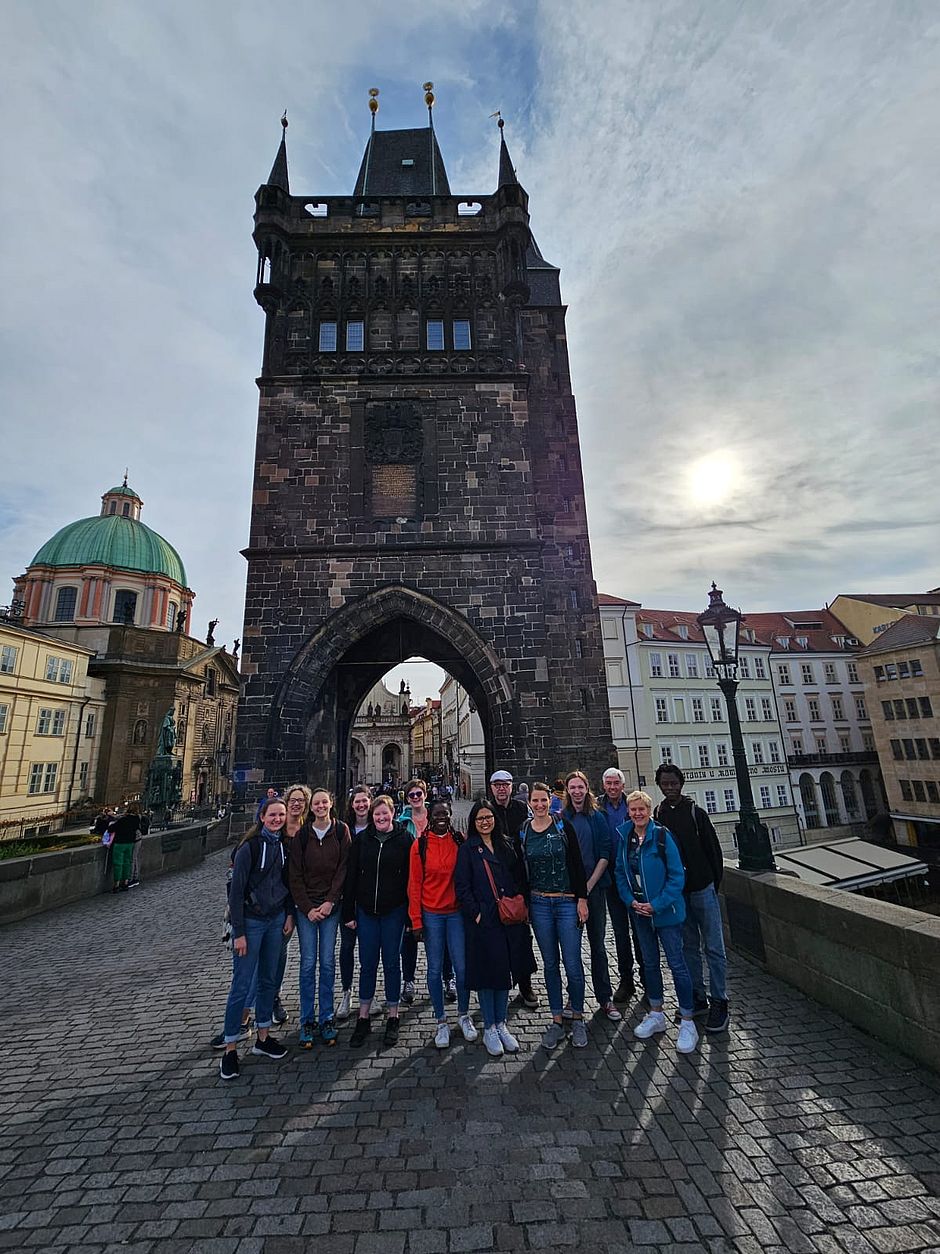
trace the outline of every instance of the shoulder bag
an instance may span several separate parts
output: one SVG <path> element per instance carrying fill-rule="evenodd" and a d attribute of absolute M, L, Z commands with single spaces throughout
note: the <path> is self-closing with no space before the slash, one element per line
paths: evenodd
<path fill-rule="evenodd" d="M 521 894 L 509 896 L 499 894 L 492 871 L 481 849 L 481 858 L 494 896 L 496 900 L 499 919 L 505 925 L 528 923 L 528 912 L 525 899 Z"/>

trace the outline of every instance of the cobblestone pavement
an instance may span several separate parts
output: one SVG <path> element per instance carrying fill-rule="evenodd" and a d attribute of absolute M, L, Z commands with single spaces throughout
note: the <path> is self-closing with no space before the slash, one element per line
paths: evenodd
<path fill-rule="evenodd" d="M 346 1045 L 291 1055 L 280 1064 L 248 1054 L 238 1081 L 224 1085 L 206 1041 L 220 1026 L 230 965 L 218 937 L 225 855 L 220 853 L 193 870 L 149 883 L 137 892 L 85 902 L 2 929 L 4 1046 L 0 1066 L 0 1249 L 241 1252 L 307 1250 L 328 1233 L 328 1254 L 430 1254 L 448 1251 L 584 1248 L 593 1251 L 785 1251 L 830 1254 L 940 1249 L 940 1078 L 879 1047 L 797 993 L 743 964 L 734 964 L 733 1032 L 680 1059 L 673 1035 L 645 1044 L 631 1036 L 635 1013 L 618 1026 L 594 1019 L 588 1050 L 538 1051 L 543 1012 L 515 1011 L 512 1025 L 524 1043 L 520 1056 L 491 1062 L 479 1044 L 434 1051 L 426 1000 L 407 1014 L 398 1048 L 354 1053 Z M 292 1016 L 296 1015 L 296 945 L 284 989 Z"/>

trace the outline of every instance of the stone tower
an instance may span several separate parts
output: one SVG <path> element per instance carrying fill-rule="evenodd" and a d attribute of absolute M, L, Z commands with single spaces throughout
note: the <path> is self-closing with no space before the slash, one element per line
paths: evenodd
<path fill-rule="evenodd" d="M 363 697 L 388 668 L 415 654 L 437 662 L 466 687 L 485 727 L 487 770 L 498 764 L 529 780 L 579 765 L 596 777 L 614 758 L 587 529 L 576 414 L 571 388 L 558 269 L 544 260 L 530 231 L 527 194 L 518 181 L 500 128 L 498 189 L 471 197 L 452 196 L 433 126 L 429 86 L 427 128 L 381 131 L 372 126 L 353 195 L 318 198 L 290 193 L 285 131 L 271 174 L 256 194 L 257 300 L 266 314 L 241 671 L 246 679 L 238 723 L 237 769 L 246 785 L 303 779 L 345 789 L 351 722 Z"/>

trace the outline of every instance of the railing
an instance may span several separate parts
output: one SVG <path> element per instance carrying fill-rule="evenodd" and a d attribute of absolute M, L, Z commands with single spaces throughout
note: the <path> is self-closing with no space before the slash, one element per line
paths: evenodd
<path fill-rule="evenodd" d="M 878 765 L 878 752 L 861 750 L 844 753 L 790 754 L 787 758 L 788 764 L 792 766 L 836 766 L 859 765 Z"/>

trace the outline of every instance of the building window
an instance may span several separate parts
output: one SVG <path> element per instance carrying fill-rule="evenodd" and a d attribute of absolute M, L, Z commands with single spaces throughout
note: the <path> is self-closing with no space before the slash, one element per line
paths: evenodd
<path fill-rule="evenodd" d="M 470 321 L 465 319 L 459 319 L 454 321 L 453 326 L 453 342 L 455 351 L 469 351 L 471 348 L 471 334 Z"/>
<path fill-rule="evenodd" d="M 136 615 L 137 593 L 127 589 L 119 589 L 116 593 L 112 621 L 116 623 L 122 623 L 128 625 L 134 625 Z"/>
<path fill-rule="evenodd" d="M 649 669 L 650 677 L 659 678 L 663 676 L 662 661 L 662 655 L 658 652 L 654 652 L 649 655 Z"/>
<path fill-rule="evenodd" d="M 777 796 L 777 803 L 779 807 L 787 806 L 788 802 L 786 785 L 778 784 L 776 788 Z"/>
<path fill-rule="evenodd" d="M 809 715 L 811 721 L 822 721 L 820 711 L 819 702 L 817 697 L 807 697 L 807 704 Z"/>
<path fill-rule="evenodd" d="M 736 810 L 737 806 L 734 789 L 724 789 L 723 794 L 725 810 L 730 812 Z"/>
<path fill-rule="evenodd" d="M 669 653 L 667 657 L 669 678 L 678 678 L 680 675 L 680 670 L 679 655 L 674 653 Z"/>
<path fill-rule="evenodd" d="M 426 324 L 426 344 L 428 351 L 443 351 L 444 347 L 444 324 L 442 320 L 429 320 Z"/>
<path fill-rule="evenodd" d="M 890 741 L 890 745 L 893 757 L 897 761 L 903 760 L 904 756 L 903 751 L 902 744 L 900 739 L 892 738 Z"/>
<path fill-rule="evenodd" d="M 58 763 L 31 763 L 28 787 L 28 794 L 53 793 L 56 787 Z"/>
<path fill-rule="evenodd" d="M 88 762 L 82 762 L 79 766 L 79 789 L 83 792 L 87 792 L 88 788 L 88 782 L 89 766 Z"/>
<path fill-rule="evenodd" d="M 892 681 L 896 680 L 898 677 L 896 665 L 893 663 L 886 663 L 884 669 L 887 680 Z"/>
<path fill-rule="evenodd" d="M 655 698 L 656 720 L 659 723 L 665 723 L 669 722 L 667 702 L 665 698 Z"/>
<path fill-rule="evenodd" d="M 830 663 L 825 663 L 824 668 L 825 684 L 835 684 L 837 681 L 836 670 L 834 664 Z"/>
<path fill-rule="evenodd" d="M 743 679 L 751 679 L 750 672 L 749 660 L 747 656 L 742 654 L 739 658 L 739 663 L 740 677 Z"/>
<path fill-rule="evenodd" d="M 0 649 L 0 673 L 4 673 L 9 674 L 14 672 L 18 653 L 18 647 L 6 645 Z"/>
<path fill-rule="evenodd" d="M 90 713 L 86 716 L 84 738 L 92 738 L 95 732 L 96 720 L 96 716 L 94 713 Z"/>
<path fill-rule="evenodd" d="M 356 320 L 347 322 L 346 327 L 346 350 L 349 352 L 362 352 L 364 349 L 364 322 Z"/>
<path fill-rule="evenodd" d="M 711 765 L 710 758 L 709 744 L 700 744 L 697 746 L 698 752 L 699 766 L 702 768 L 710 768 Z"/>
<path fill-rule="evenodd" d="M 9 708 L 8 704 L 0 704 L 0 734 L 6 732 L 8 720 Z"/>
<path fill-rule="evenodd" d="M 885 700 L 881 701 L 884 718 L 888 721 L 894 721 L 895 717 L 894 712 L 893 705 L 890 700 Z"/>
<path fill-rule="evenodd" d="M 911 673 L 912 677 L 918 678 L 923 676 L 923 671 L 921 661 L 918 659 L 911 659 L 910 662 Z"/>
<path fill-rule="evenodd" d="M 925 789 L 922 781 L 916 779 L 911 781 L 914 793 L 914 799 L 922 802 L 926 800 Z"/>
<path fill-rule="evenodd" d="M 908 718 L 914 720 L 919 719 L 920 716 L 918 702 L 916 698 L 907 698 L 906 701 L 907 712 Z"/>
<path fill-rule="evenodd" d="M 771 808 L 771 791 L 769 786 L 762 785 L 760 788 L 760 803 L 762 808 L 767 809 Z"/>
<path fill-rule="evenodd" d="M 745 717 L 747 721 L 757 721 L 756 703 L 755 699 L 751 697 L 747 697 L 745 700 Z"/>
<path fill-rule="evenodd" d="M 915 741 L 917 756 L 918 760 L 926 760 L 930 757 L 926 739 L 922 738 L 917 738 Z"/>
<path fill-rule="evenodd" d="M 940 803 L 940 789 L 939 789 L 936 781 L 930 780 L 926 780 L 926 787 L 929 801 L 935 804 Z"/>
<path fill-rule="evenodd" d="M 686 656 L 686 671 L 687 677 L 694 678 L 698 678 L 698 660 L 697 655 L 689 652 Z"/>
<path fill-rule="evenodd" d="M 831 699 L 833 719 L 841 721 L 845 719 L 844 709 L 841 696 L 837 695 L 832 695 Z"/>
<path fill-rule="evenodd" d="M 710 697 L 710 706 L 711 720 L 715 722 L 723 722 L 723 716 L 722 701 L 720 697 Z"/>
<path fill-rule="evenodd" d="M 783 685 L 789 685 L 792 683 L 789 664 L 777 664 L 777 674 L 779 683 Z"/>
<path fill-rule="evenodd" d="M 896 719 L 901 720 L 907 720 L 907 710 L 903 699 L 895 699 L 893 703 Z"/>
<path fill-rule="evenodd" d="M 920 712 L 922 718 L 929 718 L 933 717 L 931 701 L 929 697 L 919 697 Z"/>
<path fill-rule="evenodd" d="M 913 796 L 910 781 L 906 779 L 899 779 L 899 783 L 902 797 L 902 799 L 909 801 L 913 800 Z"/>
<path fill-rule="evenodd" d="M 719 767 L 725 766 L 729 766 L 729 760 L 728 745 L 723 742 L 719 742 L 716 747 L 717 759 L 717 763 Z"/>
<path fill-rule="evenodd" d="M 874 666 L 874 672 L 875 678 L 877 682 L 884 682 L 886 678 L 884 668 L 883 666 Z"/>
<path fill-rule="evenodd" d="M 660 747 L 660 759 L 662 764 L 673 764 L 674 760 L 672 746 L 668 744 L 662 744 Z"/>
<path fill-rule="evenodd" d="M 851 683 L 855 683 L 859 682 L 856 662 L 847 662 L 847 669 L 848 681 Z"/>
<path fill-rule="evenodd" d="M 821 755 L 825 754 L 827 751 L 827 742 L 825 734 L 818 735 L 815 736 L 816 752 Z"/>
<path fill-rule="evenodd" d="M 774 721 L 774 712 L 772 702 L 769 697 L 761 697 L 761 704 L 762 719 L 765 721 Z"/>
<path fill-rule="evenodd" d="M 759 656 L 755 658 L 755 677 L 762 680 L 767 678 L 766 671 L 765 662 L 763 657 Z"/>
<path fill-rule="evenodd" d="M 717 796 L 715 790 L 705 790 L 705 809 L 708 814 L 713 814 L 718 811 Z"/>
<path fill-rule="evenodd" d="M 217 677 L 216 672 L 210 668 L 206 672 L 206 692 L 208 696 L 215 696 L 217 691 Z"/>
<path fill-rule="evenodd" d="M 803 754 L 803 741 L 801 736 L 792 736 L 791 739 L 792 754 L 795 756 L 799 756 Z"/>
<path fill-rule="evenodd" d="M 700 697 L 692 697 L 692 704 L 693 722 L 700 723 L 705 722 L 704 700 Z"/>
<path fill-rule="evenodd" d="M 910 669 L 907 661 L 900 661 L 898 664 L 898 672 L 899 678 L 910 678 Z"/>
<path fill-rule="evenodd" d="M 45 677 L 48 682 L 57 682 L 65 684 L 71 683 L 73 670 L 73 664 L 71 660 L 47 655 Z"/>
<path fill-rule="evenodd" d="M 754 741 L 752 747 L 752 760 L 755 765 L 763 765 L 765 760 L 764 757 L 764 748 L 762 742 Z"/>
<path fill-rule="evenodd" d="M 775 741 L 770 741 L 768 745 L 769 762 L 774 763 L 779 763 L 781 760 L 779 743 Z"/>
<path fill-rule="evenodd" d="M 70 622 L 74 620 L 77 601 L 77 587 L 60 587 L 57 592 L 54 614 L 54 622 Z"/>
<path fill-rule="evenodd" d="M 48 708 L 40 708 L 37 718 L 36 735 L 53 736 L 64 736 L 65 724 L 65 711 Z"/>
<path fill-rule="evenodd" d="M 803 663 L 805 664 L 801 664 L 801 677 L 804 685 L 813 685 L 815 682 L 813 669 L 811 664 Z"/>
<path fill-rule="evenodd" d="M 320 352 L 335 352 L 337 347 L 337 323 L 334 321 L 324 321 L 319 323 L 319 330 L 318 347 Z"/>

